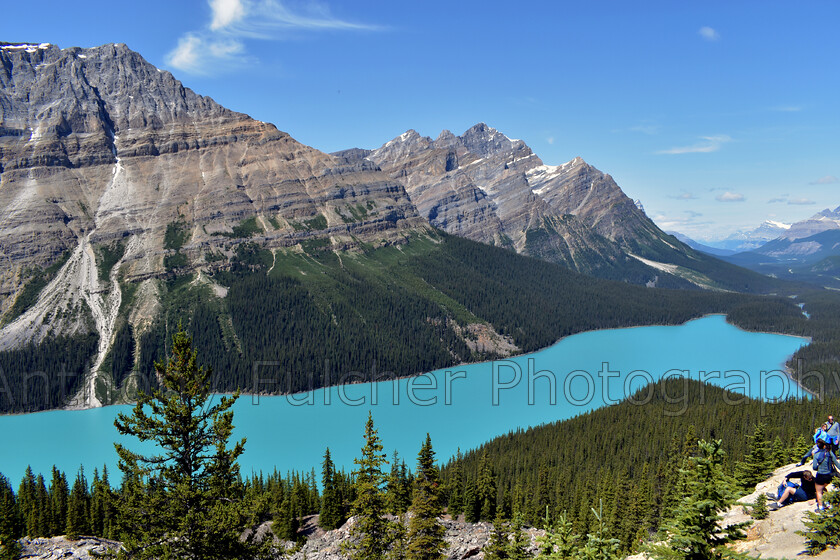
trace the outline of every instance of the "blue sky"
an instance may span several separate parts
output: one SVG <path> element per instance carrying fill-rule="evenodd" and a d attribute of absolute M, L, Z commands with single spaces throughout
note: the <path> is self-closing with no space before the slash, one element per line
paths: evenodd
<path fill-rule="evenodd" d="M 169 70 L 187 86 L 227 106 L 276 125 L 300 141 L 328 152 L 351 147 L 375 148 L 410 128 L 434 138 L 443 128 L 459 134 L 477 122 L 485 122 L 513 138 L 523 138 L 547 164 L 559 164 L 578 156 L 613 176 L 629 196 L 640 199 L 657 224 L 705 240 L 759 225 L 765 219 L 792 222 L 840 204 L 840 33 L 840 4 L 831 0 L 796 2 L 754 1 L 540 1 L 521 3 L 464 0 L 457 2 L 229 0 L 57 1 L 3 3 L 0 41 L 51 42 L 64 47 L 123 42 L 157 66 Z"/>

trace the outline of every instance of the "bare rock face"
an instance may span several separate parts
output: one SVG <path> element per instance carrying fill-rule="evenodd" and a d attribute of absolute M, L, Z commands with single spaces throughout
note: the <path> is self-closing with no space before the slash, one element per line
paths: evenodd
<path fill-rule="evenodd" d="M 447 546 L 443 556 L 449 560 L 482 560 L 485 556 L 484 549 L 490 541 L 494 525 L 485 522 L 471 523 L 444 518 L 441 522 L 446 530 L 444 538 Z M 319 530 L 310 536 L 301 549 L 287 556 L 292 560 L 345 560 L 349 557 L 342 551 L 342 545 L 350 540 L 350 531 L 356 519 L 351 517 L 341 528 L 330 531 Z M 535 557 L 539 549 L 536 538 L 544 535 L 545 531 L 532 528 L 524 529 L 529 541 L 528 553 Z"/>
<path fill-rule="evenodd" d="M 332 235 L 340 242 L 389 240 L 400 230 L 423 225 L 402 186 L 367 164 L 349 164 L 301 144 L 273 126 L 229 110 L 185 88 L 170 73 L 159 70 L 124 45 L 114 44 L 88 49 L 61 49 L 53 45 L 0 45 L 0 254 L 6 262 L 0 280 L 0 292 L 11 296 L 24 280 L 26 269 L 47 265 L 85 241 L 94 244 L 120 239 L 136 239 L 123 259 L 128 277 L 161 272 L 166 226 L 177 221 L 187 225 L 187 248 L 193 247 L 192 260 L 201 260 L 200 248 L 218 246 L 244 220 L 256 217 L 261 239 L 267 246 L 292 244 L 309 235 Z M 9 306 L 0 301 L 0 312 Z"/>
<path fill-rule="evenodd" d="M 402 182 L 421 214 L 446 231 L 478 241 L 508 247 L 521 253 L 560 263 L 585 273 L 626 264 L 629 253 L 652 257 L 663 246 L 665 236 L 622 191 L 611 178 L 577 158 L 561 166 L 546 166 L 522 140 L 514 140 L 481 122 L 460 136 L 444 130 L 435 141 L 410 130 L 372 152 L 349 151 L 341 153 L 346 157 L 364 158 L 377 164 L 393 178 Z"/>
<path fill-rule="evenodd" d="M 122 545 L 118 542 L 96 537 L 85 537 L 72 541 L 62 536 L 49 538 L 35 538 L 31 539 L 25 538 L 20 540 L 22 551 L 20 558 L 46 559 L 76 558 L 85 560 L 99 558 L 107 554 L 116 554 Z"/>

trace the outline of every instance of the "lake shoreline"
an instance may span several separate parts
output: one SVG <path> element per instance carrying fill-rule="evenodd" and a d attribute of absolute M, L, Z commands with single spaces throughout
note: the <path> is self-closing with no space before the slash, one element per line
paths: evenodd
<path fill-rule="evenodd" d="M 488 360 L 472 362 L 462 362 L 435 370 L 391 377 L 375 377 L 371 379 L 364 378 L 365 374 L 353 372 L 343 374 L 338 378 L 351 376 L 357 379 L 346 383 L 337 383 L 293 393 L 283 392 L 240 391 L 240 396 L 261 397 L 292 397 L 296 395 L 304 395 L 314 391 L 361 385 L 368 383 L 395 382 L 417 378 L 441 371 L 449 371 L 468 366 L 476 366 L 514 359 L 527 359 L 531 356 L 541 353 L 572 337 L 594 333 L 601 333 L 659 327 L 678 327 L 687 325 L 692 322 L 712 317 L 724 317 L 727 324 L 745 333 L 775 335 L 799 339 L 807 342 L 806 346 L 812 342 L 811 337 L 768 331 L 758 331 L 748 330 L 728 321 L 728 315 L 724 313 L 708 313 L 687 320 L 678 324 L 647 324 L 605 328 L 577 332 L 561 337 L 548 346 L 534 350 Z M 45 412 L 64 411 L 81 411 L 115 406 L 134 405 L 137 401 L 123 401 L 118 399 L 114 402 L 98 406 L 89 406 L 85 404 L 69 404 L 61 407 L 29 412 L 0 413 L 0 418 L 7 416 L 34 415 Z M 781 366 L 789 381 L 797 386 L 801 392 L 807 393 L 811 398 L 820 396 L 799 383 L 793 376 L 794 372 L 786 365 L 787 359 Z M 233 392 L 212 392 L 217 395 L 232 396 Z M 90 399 L 79 399 L 86 401 Z"/>

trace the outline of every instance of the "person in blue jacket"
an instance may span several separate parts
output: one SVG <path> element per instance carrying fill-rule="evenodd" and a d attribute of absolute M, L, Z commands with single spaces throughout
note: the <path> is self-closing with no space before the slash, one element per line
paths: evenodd
<path fill-rule="evenodd" d="M 817 504 L 817 512 L 826 509 L 823 505 L 822 499 L 822 495 L 825 488 L 831 481 L 837 469 L 840 469 L 840 463 L 828 444 L 824 440 L 820 439 L 817 443 L 819 450 L 814 454 L 812 468 L 816 472 L 815 485 Z"/>
<path fill-rule="evenodd" d="M 813 473 L 809 470 L 790 472 L 785 478 L 785 482 L 779 487 L 779 491 L 777 495 L 767 494 L 768 497 L 776 501 L 768 506 L 769 510 L 774 511 L 790 503 L 814 499 L 816 495 L 815 479 Z M 791 479 L 801 479 L 801 484 L 796 483 L 791 481 Z"/>
<path fill-rule="evenodd" d="M 825 441 L 832 446 L 832 450 L 836 452 L 838 448 L 838 444 L 840 443 L 840 423 L 835 422 L 833 416 L 829 414 L 828 419 L 828 427 L 826 431 L 826 436 Z"/>
<path fill-rule="evenodd" d="M 808 458 L 818 451 L 817 441 L 821 439 L 824 441 L 828 442 L 827 436 L 828 424 L 824 422 L 820 427 L 816 428 L 813 436 L 814 444 L 810 450 L 806 454 L 802 456 L 801 460 L 798 466 L 804 465 Z"/>

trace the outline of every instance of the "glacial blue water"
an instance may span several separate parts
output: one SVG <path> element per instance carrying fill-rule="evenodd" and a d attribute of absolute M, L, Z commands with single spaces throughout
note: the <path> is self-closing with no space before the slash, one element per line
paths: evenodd
<path fill-rule="evenodd" d="M 398 381 L 353 384 L 289 396 L 241 396 L 235 407 L 235 437 L 247 437 L 246 450 L 240 460 L 243 473 L 319 469 L 325 448 L 329 446 L 336 465 L 352 470 L 354 457 L 359 454 L 366 415 L 371 411 L 388 454 L 396 449 L 412 468 L 422 440 L 429 431 L 439 461 L 445 461 L 460 448 L 465 451 L 506 432 L 575 416 L 632 395 L 649 382 L 664 376 L 704 379 L 742 394 L 772 400 L 798 395 L 799 389 L 781 371 L 787 358 L 808 341 L 795 337 L 742 331 L 725 322 L 724 316 L 713 315 L 678 326 L 661 326 L 595 331 L 571 336 L 542 351 L 505 360 L 460 366 Z M 113 406 L 82 411 L 56 411 L 0 417 L 0 469 L 16 488 L 28 464 L 47 477 L 53 463 L 73 477 L 81 464 L 90 480 L 94 468 L 107 463 L 113 485 L 119 481 L 113 441 L 120 441 L 132 449 L 139 448 L 135 439 L 119 437 L 112 423 L 119 412 L 130 412 L 130 406 Z M 680 395 L 672 395 L 672 413 L 678 414 L 684 404 Z M 635 399 L 642 407 L 646 396 L 640 393 Z"/>

